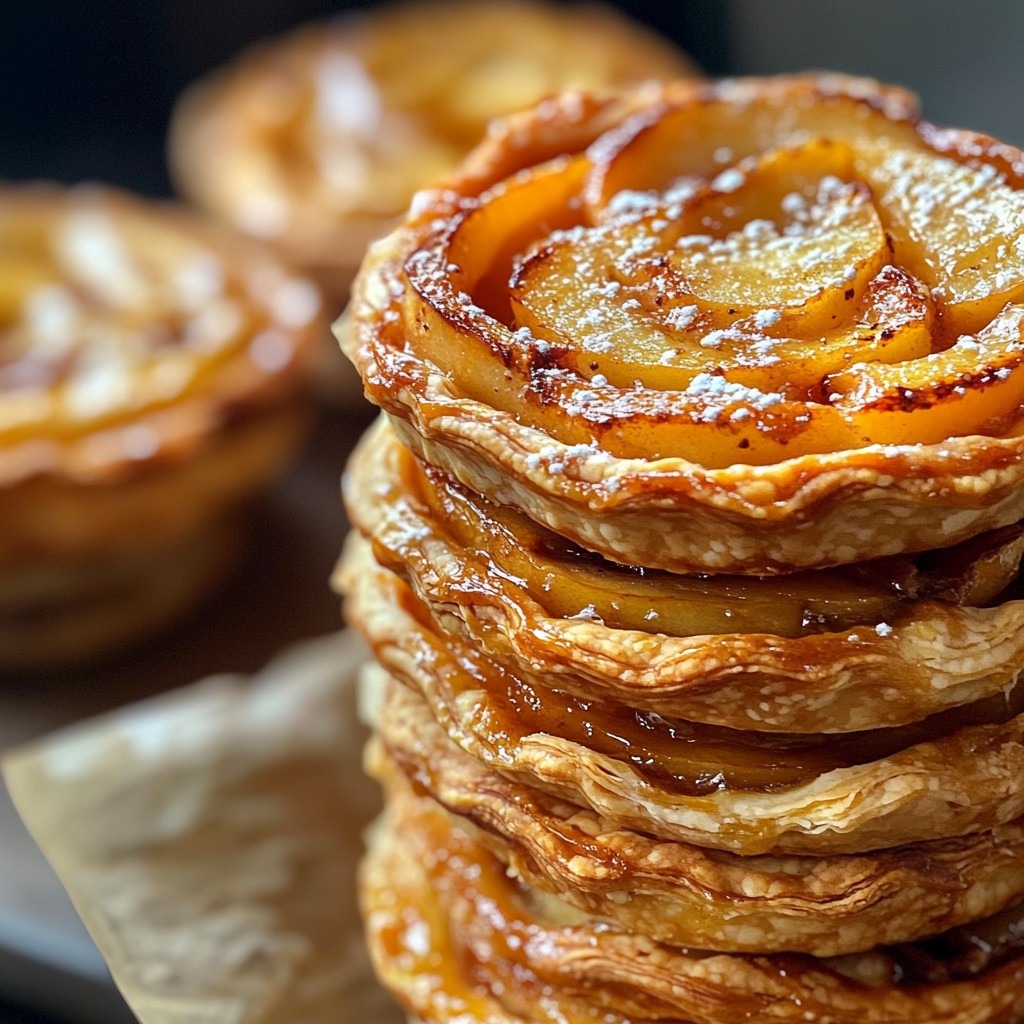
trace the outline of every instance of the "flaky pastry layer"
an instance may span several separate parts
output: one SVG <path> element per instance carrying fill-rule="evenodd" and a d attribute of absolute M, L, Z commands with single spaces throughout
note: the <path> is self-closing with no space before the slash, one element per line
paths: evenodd
<path fill-rule="evenodd" d="M 690 1024 L 769 1024 L 813 1020 L 844 1024 L 1018 1024 L 1024 1014 L 1024 965 L 1015 949 L 999 964 L 958 981 L 895 983 L 901 962 L 911 962 L 918 947 L 821 960 L 799 955 L 737 956 L 669 947 L 598 922 L 509 879 L 502 864 L 472 838 L 452 826 L 450 818 L 431 801 L 394 793 L 385 819 L 377 825 L 361 875 L 361 898 L 371 951 L 382 980 L 416 1019 L 434 1022 L 485 1021 L 491 1024 L 557 1020 L 578 1024 L 604 1014 L 615 1020 L 686 1022 Z"/>
<path fill-rule="evenodd" d="M 689 637 L 663 636 L 653 615 L 649 631 L 610 627 L 581 605 L 577 617 L 553 615 L 519 580 L 498 569 L 485 551 L 460 546 L 436 512 L 415 492 L 420 470 L 383 420 L 371 430 L 349 464 L 344 492 L 351 521 L 373 544 L 378 560 L 407 580 L 445 630 L 456 633 L 523 678 L 570 691 L 580 696 L 616 699 L 637 708 L 740 729 L 803 732 L 841 732 L 888 727 L 918 720 L 953 707 L 992 697 L 1014 683 L 1024 660 L 1024 602 L 1010 601 L 988 608 L 967 608 L 936 601 L 890 601 L 898 616 L 830 632 L 791 637 L 766 635 L 770 630 Z M 555 577 L 546 586 L 555 592 L 566 583 Z M 822 586 L 842 587 L 828 578 Z"/>
<path fill-rule="evenodd" d="M 366 541 L 352 535 L 339 573 L 350 621 L 368 639 L 378 663 L 418 695 L 457 745 L 502 774 L 594 811 L 619 826 L 701 846 L 751 855 L 770 852 L 824 855 L 861 852 L 986 831 L 1024 815 L 1024 794 L 1017 783 L 1024 766 L 1024 714 L 988 725 L 970 726 L 898 749 L 872 761 L 831 767 L 829 744 L 819 745 L 815 753 L 772 749 L 750 784 L 729 783 L 728 761 L 741 779 L 753 758 L 759 760 L 760 733 L 751 748 L 741 732 L 720 743 L 709 742 L 685 768 L 685 781 L 673 782 L 666 756 L 677 740 L 664 724 L 652 719 L 647 725 L 667 734 L 637 765 L 613 742 L 616 728 L 630 728 L 639 753 L 649 741 L 637 727 L 630 709 L 620 709 L 593 734 L 574 720 L 602 714 L 600 702 L 586 702 L 575 711 L 557 692 L 533 692 L 454 636 L 443 637 L 405 583 L 375 563 Z M 681 754 L 686 759 L 693 748 L 683 742 Z M 540 722 L 540 731 L 529 731 L 532 721 Z"/>
<path fill-rule="evenodd" d="M 431 796 L 468 827 L 470 822 L 480 830 L 475 835 L 518 877 L 587 913 L 611 921 L 624 930 L 674 945 L 749 953 L 802 952 L 824 957 L 862 952 L 879 945 L 911 942 L 998 912 L 1024 898 L 1024 823 L 1015 822 L 982 835 L 885 851 L 867 856 L 829 857 L 738 857 L 615 827 L 599 815 L 504 777 L 455 746 L 415 697 L 376 668 L 374 686 L 385 689 L 378 721 L 379 746 L 370 749 L 370 770 L 391 788 L 399 768 L 420 792 Z"/>
<path fill-rule="evenodd" d="M 1024 201 L 1021 154 L 984 137 L 938 129 L 918 119 L 908 95 L 867 81 L 820 77 L 667 87 L 615 101 L 568 95 L 508 121 L 443 186 L 421 194 L 404 225 L 370 250 L 341 342 L 362 374 L 369 397 L 390 413 L 405 444 L 495 502 L 518 507 L 556 532 L 615 561 L 673 570 L 765 574 L 948 546 L 1024 517 L 1019 409 L 1024 376 L 1024 268 L 1014 255 Z"/>

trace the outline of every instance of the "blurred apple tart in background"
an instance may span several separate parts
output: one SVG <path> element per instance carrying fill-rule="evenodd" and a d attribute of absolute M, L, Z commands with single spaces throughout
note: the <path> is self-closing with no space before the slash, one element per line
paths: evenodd
<path fill-rule="evenodd" d="M 156 630 L 209 591 L 233 566 L 245 532 L 241 504 L 271 479 L 302 442 L 309 417 L 304 395 L 312 341 L 322 324 L 319 291 L 258 247 L 214 231 L 182 212 L 101 188 L 11 185 L 0 188 L 0 486 L 3 526 L 0 536 L 0 666 L 5 669 L 52 667 L 104 654 Z"/>
<path fill-rule="evenodd" d="M 646 87 L 617 97 L 569 93 L 501 122 L 454 174 L 418 196 L 404 223 L 370 250 L 339 336 L 383 415 L 353 456 L 344 487 L 353 530 L 336 574 L 349 616 L 375 652 L 367 677 L 376 728 L 368 759 L 388 798 L 361 876 L 364 913 L 377 970 L 414 1021 L 610 1021 L 1018 1024 L 1024 1019 L 1024 615 L 1019 578 L 1024 546 L 1024 153 L 981 136 L 928 125 L 907 93 L 864 80 L 821 75 Z"/>
<path fill-rule="evenodd" d="M 181 192 L 214 217 L 244 232 L 276 242 L 292 262 L 316 278 L 338 313 L 345 306 L 352 277 L 370 241 L 388 231 L 418 188 L 448 173 L 483 136 L 489 119 L 528 106 L 545 95 L 569 88 L 598 89 L 693 74 L 695 69 L 673 45 L 609 7 L 594 3 L 553 4 L 540 0 L 413 0 L 300 28 L 287 37 L 258 45 L 187 93 L 176 111 L 170 142 L 171 164 Z"/>

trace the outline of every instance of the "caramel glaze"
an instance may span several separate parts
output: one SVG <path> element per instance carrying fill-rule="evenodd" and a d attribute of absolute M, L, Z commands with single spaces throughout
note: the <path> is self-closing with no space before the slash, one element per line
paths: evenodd
<path fill-rule="evenodd" d="M 525 682 L 456 636 L 446 636 L 427 608 L 401 580 L 388 572 L 392 600 L 419 625 L 418 636 L 407 639 L 420 666 L 429 666 L 434 693 L 425 696 L 454 723 L 467 717 L 457 709 L 465 701 L 473 702 L 472 733 L 500 763 L 503 751 L 517 746 L 534 733 L 554 735 L 631 766 L 640 777 L 664 792 L 699 797 L 720 791 L 772 792 L 798 786 L 831 771 L 877 761 L 915 744 L 934 740 L 971 725 L 1005 723 L 1024 711 L 1024 682 L 1004 694 L 940 713 L 913 725 L 836 735 L 759 733 L 687 722 L 609 702 L 592 701 Z M 386 652 L 378 646 L 377 655 L 387 665 Z"/>
<path fill-rule="evenodd" d="M 761 857 L 711 852 L 687 843 L 666 843 L 644 833 L 615 827 L 607 820 L 492 771 L 453 745 L 416 697 L 392 680 L 387 680 L 378 736 L 368 749 L 367 768 L 389 791 L 406 785 L 444 807 L 460 827 L 470 824 L 472 835 L 507 865 L 511 874 L 629 932 L 675 946 L 697 945 L 733 953 L 805 952 L 819 957 L 855 954 L 880 946 L 911 943 L 996 913 L 1024 898 L 1024 822 L 1017 822 L 992 832 L 945 842 L 908 845 L 879 854 L 845 856 Z"/>
<path fill-rule="evenodd" d="M 555 617 L 572 617 L 588 604 L 577 596 L 586 589 L 593 611 L 608 627 L 684 635 L 761 632 L 789 638 L 895 621 L 910 601 L 929 600 L 974 607 L 998 604 L 1015 593 L 1024 547 L 1024 524 L 989 531 L 951 548 L 909 556 L 879 559 L 839 569 L 800 572 L 781 577 L 688 576 L 612 562 L 548 530 L 513 509 L 501 508 L 473 493 L 438 469 L 407 458 L 400 459 L 400 486 L 403 496 L 423 506 L 440 535 L 484 562 L 496 583 L 506 579 L 525 587 L 531 597 Z M 409 560 L 403 551 L 380 552 L 386 566 L 404 575 Z"/>
<path fill-rule="evenodd" d="M 1018 937 L 1024 922 L 1024 906 L 924 943 L 830 960 L 801 955 L 732 956 L 661 945 L 579 914 L 509 878 L 500 862 L 460 830 L 434 805 L 399 791 L 392 796 L 388 833 L 378 836 L 363 873 L 362 890 L 371 946 L 383 976 L 418 1020 L 502 1022 L 525 1020 L 592 1022 L 602 1011 L 610 1019 L 718 1022 L 821 1019 L 840 1024 L 985 1020 L 1000 1024 L 1019 1021 L 1022 969 Z M 957 950 L 966 942 L 984 950 L 965 974 Z M 909 965 L 918 953 L 932 966 L 933 978 Z M 889 977 L 878 975 L 879 962 L 890 966 Z"/>

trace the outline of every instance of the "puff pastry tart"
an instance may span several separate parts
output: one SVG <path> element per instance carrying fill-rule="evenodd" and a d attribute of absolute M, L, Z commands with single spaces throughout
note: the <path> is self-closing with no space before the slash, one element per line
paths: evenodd
<path fill-rule="evenodd" d="M 1024 899 L 1024 820 L 1014 821 L 991 832 L 950 840 L 917 844 L 868 855 L 826 856 L 739 856 L 620 827 L 614 821 L 500 774 L 458 748 L 412 693 L 385 678 L 368 682 L 383 688 L 378 740 L 369 757 L 375 772 L 393 789 L 395 772 L 404 772 L 418 790 L 445 807 L 516 875 L 576 907 L 628 930 L 673 945 L 752 953 L 804 952 L 823 957 L 863 952 L 876 946 L 914 941 L 994 913 Z"/>
<path fill-rule="evenodd" d="M 378 971 L 415 1021 L 568 1022 L 1014 1024 L 1024 1023 L 1024 613 L 1020 579 L 1024 537 L 1024 154 L 981 137 L 927 125 L 905 92 L 839 76 L 660 85 L 618 96 L 565 95 L 500 124 L 454 176 L 418 196 L 403 226 L 370 250 L 341 339 L 384 414 L 352 458 L 343 491 L 354 528 L 336 573 L 350 620 L 372 647 L 377 729 L 368 760 L 388 799 L 361 881 L 365 914 Z"/>
<path fill-rule="evenodd" d="M 292 275 L 260 248 L 220 235 L 179 212 L 96 187 L 68 190 L 47 186 L 4 186 L 0 190 L 0 493 L 4 523 L 0 536 L 0 665 L 7 668 L 67 662 L 106 651 L 154 629 L 196 599 L 230 564 L 241 533 L 233 515 L 240 504 L 274 474 L 302 440 L 307 416 L 302 395 L 320 302 L 316 287 Z"/>
<path fill-rule="evenodd" d="M 170 145 L 173 170 L 183 192 L 218 218 L 238 229 L 279 243 L 294 262 L 316 276 L 340 310 L 367 244 L 390 228 L 419 187 L 448 173 L 483 136 L 488 119 L 530 105 L 546 94 L 569 88 L 599 88 L 692 74 L 692 66 L 670 44 L 608 8 L 590 2 L 560 5 L 524 0 L 484 4 L 466 0 L 439 0 L 429 3 L 402 3 L 300 29 L 287 37 L 258 46 L 186 95 L 176 112 Z"/>
<path fill-rule="evenodd" d="M 986 708 L 978 722 L 943 715 L 904 729 L 883 729 L 840 736 L 769 734 L 709 727 L 527 684 L 454 636 L 440 633 L 404 583 L 394 574 L 375 567 L 363 543 L 351 541 L 344 574 L 349 616 L 371 643 L 377 662 L 418 695 L 420 703 L 408 706 L 402 714 L 440 721 L 458 747 L 501 773 L 594 812 L 621 826 L 670 839 L 746 854 L 770 852 L 822 854 L 858 852 L 975 833 L 998 826 L 1024 814 L 1024 713 L 1019 713 L 1020 693 Z"/>
<path fill-rule="evenodd" d="M 343 345 L 361 370 L 370 397 L 390 413 L 403 442 L 490 500 L 517 508 L 567 538 L 616 562 L 677 571 L 765 575 L 944 547 L 1019 521 L 1024 513 L 1021 402 L 1024 390 L 1024 156 L 1017 150 L 972 133 L 939 129 L 920 119 L 908 94 L 861 80 L 820 76 L 664 86 L 615 100 L 573 95 L 549 101 L 498 126 L 458 174 L 419 197 L 402 227 L 373 248 L 358 282 Z"/>
<path fill-rule="evenodd" d="M 804 733 L 838 733 L 908 724 L 957 708 L 964 723 L 987 705 L 1004 706 L 1004 691 L 1015 684 L 1024 656 L 1024 602 L 1012 598 L 1024 548 L 1024 532 L 1018 525 L 983 534 L 948 550 L 780 577 L 684 576 L 613 564 L 579 548 L 517 512 L 487 501 L 433 468 L 419 464 L 382 419 L 367 435 L 351 461 L 345 487 L 350 520 L 371 542 L 378 562 L 407 580 L 441 629 L 461 637 L 531 685 L 568 691 L 582 699 L 610 699 L 643 711 L 744 730 Z"/>
<path fill-rule="evenodd" d="M 869 953 L 822 959 L 797 955 L 733 955 L 667 946 L 593 918 L 508 875 L 503 864 L 480 843 L 453 826 L 450 818 L 430 801 L 400 791 L 391 798 L 388 818 L 377 828 L 363 872 L 362 891 L 370 945 L 379 972 L 415 1021 L 503 1024 L 558 1021 L 581 1024 L 595 1020 L 711 1024 L 824 1021 L 837 1024 L 1015 1024 L 1024 1016 L 1024 909 L 1019 905 L 970 926 L 951 929 L 926 943 L 882 947 Z"/>

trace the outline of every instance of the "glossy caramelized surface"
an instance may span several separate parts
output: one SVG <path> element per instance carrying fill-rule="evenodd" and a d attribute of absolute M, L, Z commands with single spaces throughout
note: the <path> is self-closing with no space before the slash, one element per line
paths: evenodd
<path fill-rule="evenodd" d="M 366 244 L 406 208 L 415 191 L 447 174 L 484 135 L 488 121 L 564 89 L 608 87 L 693 73 L 691 65 L 670 44 L 608 8 L 588 3 L 561 7 L 538 0 L 512 0 L 484 4 L 460 0 L 436 0 L 430 3 L 394 3 L 368 13 L 304 27 L 287 37 L 255 48 L 189 95 L 178 110 L 171 152 L 183 189 L 216 214 L 249 233 L 282 241 L 295 257 L 306 264 L 359 263 Z"/>
<path fill-rule="evenodd" d="M 881 944 L 906 943 L 1000 911 L 1024 897 L 1024 822 L 1018 820 L 989 833 L 856 856 L 739 856 L 624 828 L 588 809 L 555 798 L 523 781 L 508 778 L 458 748 L 408 691 L 384 679 L 373 681 L 383 688 L 376 744 L 370 746 L 370 769 L 387 783 L 400 770 L 419 793 L 432 796 L 465 826 L 477 825 L 476 836 L 518 877 L 628 931 L 671 944 L 749 953 L 794 951 L 826 956 L 863 952 Z"/>
<path fill-rule="evenodd" d="M 372 399 L 391 414 L 403 441 L 425 459 L 500 505 L 512 505 L 577 544 L 621 563 L 686 572 L 780 574 L 944 547 L 1019 521 L 1024 513 L 1019 411 L 1024 393 L 1024 157 L 1013 148 L 970 133 L 939 129 L 919 118 L 910 95 L 869 81 L 826 75 L 704 84 L 676 83 L 614 98 L 566 95 L 500 124 L 457 174 L 422 196 L 403 224 L 368 254 L 341 337 Z"/>
<path fill-rule="evenodd" d="M 714 1024 L 817 1019 L 846 1024 L 949 1021 L 958 1024 L 1012 1024 L 1024 1009 L 1024 972 L 1019 951 L 1020 906 L 1002 916 L 943 937 L 921 950 L 938 973 L 931 978 L 911 966 L 917 947 L 822 960 L 794 955 L 746 957 L 667 947 L 596 920 L 509 878 L 500 862 L 460 830 L 433 803 L 400 790 L 391 796 L 389 817 L 378 825 L 360 887 L 371 947 L 380 974 L 412 1014 L 427 1021 L 592 1021 L 596 1012 L 630 1021 L 683 1020 Z M 961 951 L 973 942 L 978 951 L 966 970 Z"/>
<path fill-rule="evenodd" d="M 941 717 L 920 727 L 841 736 L 784 736 L 701 726 L 604 702 L 588 700 L 522 680 L 453 635 L 443 635 L 424 606 L 397 576 L 376 566 L 363 540 L 352 538 L 340 569 L 349 620 L 368 639 L 378 663 L 418 695 L 406 713 L 439 722 L 455 744 L 497 771 L 602 814 L 622 826 L 668 838 L 748 854 L 770 852 L 825 854 L 859 852 L 978 832 L 1012 820 L 1024 812 L 1024 795 L 1015 781 L 1024 766 L 1024 717 L 1003 699 Z M 986 724 L 969 724 L 971 711 L 981 714 Z"/>
<path fill-rule="evenodd" d="M 303 380 L 320 312 L 319 292 L 264 253 L 217 234 L 186 214 L 97 188 L 64 189 L 40 186 L 0 187 L 0 444 L 5 452 L 0 476 L 9 478 L 35 470 L 63 471 L 75 477 L 146 463 L 187 438 L 215 433 L 237 413 L 290 398 Z"/>
<path fill-rule="evenodd" d="M 541 527 L 522 514 L 483 499 L 435 468 L 421 465 L 381 422 L 368 434 L 350 464 L 344 489 L 352 523 L 371 541 L 377 562 L 406 579 L 445 631 L 456 633 L 521 679 L 543 690 L 561 689 L 582 699 L 630 706 L 639 712 L 762 732 L 840 733 L 910 724 L 955 707 L 1000 700 L 1013 684 L 1024 649 L 1024 607 L 1015 590 L 1023 539 L 1018 525 L 982 535 L 946 550 L 782 577 L 686 576 L 608 562 Z"/>
<path fill-rule="evenodd" d="M 459 709 L 473 703 L 471 731 L 488 754 L 490 763 L 502 764 L 502 753 L 520 747 L 526 738 L 538 734 L 556 737 L 570 748 L 587 750 L 630 766 L 646 783 L 664 793 L 697 796 L 723 791 L 768 792 L 799 786 L 830 772 L 883 760 L 915 744 L 931 742 L 975 725 L 1005 725 L 1024 712 L 1024 685 L 1018 684 L 1009 693 L 938 714 L 914 725 L 865 732 L 824 735 L 761 733 L 696 724 L 622 706 L 595 701 L 525 683 L 476 655 L 458 641 L 446 641 L 462 672 L 445 666 L 436 698 L 460 718 Z M 435 634 L 430 642 L 442 642 Z"/>
<path fill-rule="evenodd" d="M 625 458 L 681 457 L 715 468 L 884 444 L 935 443 L 956 435 L 1013 433 L 1024 388 L 1024 260 L 1017 251 L 1024 239 L 1024 160 L 915 122 L 911 100 L 897 94 L 860 96 L 820 81 L 703 86 L 651 103 L 577 156 L 560 158 L 497 184 L 456 214 L 408 259 L 404 314 L 415 350 L 450 376 L 461 392 L 514 414 L 568 444 L 596 442 L 603 452 Z"/>
<path fill-rule="evenodd" d="M 901 617 L 910 601 L 935 598 L 968 607 L 994 603 L 1017 581 L 1024 548 L 1024 528 L 1019 524 L 983 534 L 949 549 L 912 557 L 877 560 L 840 570 L 808 572 L 765 578 L 702 574 L 683 575 L 613 563 L 558 536 L 514 510 L 488 502 L 434 467 L 424 466 L 418 473 L 411 462 L 399 488 L 428 507 L 439 527 L 459 548 L 486 554 L 495 577 L 520 583 L 552 616 L 590 618 L 616 629 L 640 630 L 681 637 L 734 633 L 759 633 L 788 637 L 889 623 Z M 396 569 L 406 561 L 400 552 L 391 567 Z"/>

